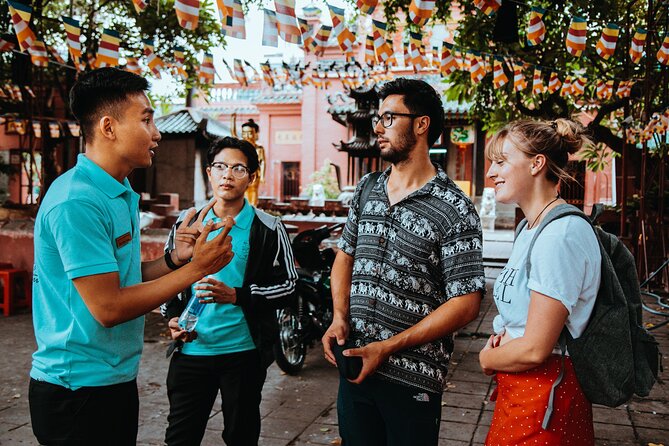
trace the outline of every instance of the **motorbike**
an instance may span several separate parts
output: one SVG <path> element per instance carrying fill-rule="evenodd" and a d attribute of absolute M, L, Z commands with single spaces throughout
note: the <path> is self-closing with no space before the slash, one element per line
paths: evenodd
<path fill-rule="evenodd" d="M 320 340 L 333 320 L 333 304 L 330 283 L 330 273 L 336 255 L 332 248 L 320 249 L 321 242 L 336 234 L 345 225 L 341 223 L 330 226 L 324 226 L 304 231 L 296 235 L 291 244 L 297 264 L 298 277 L 295 296 L 290 305 L 277 311 L 280 333 L 274 348 L 275 360 L 280 369 L 290 375 L 297 375 L 304 366 L 308 347 L 313 347 L 315 342 Z"/>

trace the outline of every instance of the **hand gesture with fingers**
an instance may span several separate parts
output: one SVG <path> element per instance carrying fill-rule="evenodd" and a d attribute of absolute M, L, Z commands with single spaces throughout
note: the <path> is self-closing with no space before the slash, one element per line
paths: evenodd
<path fill-rule="evenodd" d="M 361 357 L 363 363 L 361 372 L 355 380 L 351 380 L 352 383 L 359 384 L 368 376 L 374 373 L 382 363 L 388 360 L 390 353 L 384 346 L 383 342 L 373 342 L 362 347 L 344 350 L 343 355 L 346 356 L 357 356 Z"/>
<path fill-rule="evenodd" d="M 193 250 L 192 262 L 204 276 L 218 272 L 231 261 L 233 255 L 231 239 L 228 235 L 234 223 L 233 218 L 227 217 L 222 221 L 214 224 L 210 219 L 204 226 L 194 245 Z M 221 232 L 215 236 L 211 240 L 207 240 L 210 232 L 222 228 Z"/>
<path fill-rule="evenodd" d="M 193 330 L 189 332 L 179 327 L 178 322 L 179 317 L 175 317 L 170 319 L 168 323 L 168 328 L 169 326 L 171 336 L 173 340 L 180 340 L 184 342 L 191 342 L 197 338 L 197 332 Z"/>
<path fill-rule="evenodd" d="M 203 220 L 217 201 L 213 198 L 201 211 L 195 221 L 192 221 L 197 211 L 195 208 L 191 208 L 187 211 L 183 220 L 175 232 L 175 248 L 171 259 L 177 264 L 182 264 L 191 259 L 196 241 L 204 228 Z"/>
<path fill-rule="evenodd" d="M 236 289 L 229 287 L 224 283 L 208 276 L 197 282 L 195 287 L 196 293 L 202 303 L 210 304 L 211 303 L 236 303 Z"/>

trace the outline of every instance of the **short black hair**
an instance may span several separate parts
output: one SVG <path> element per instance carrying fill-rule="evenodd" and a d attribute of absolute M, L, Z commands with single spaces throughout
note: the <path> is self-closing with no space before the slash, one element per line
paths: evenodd
<path fill-rule="evenodd" d="M 252 119 L 248 119 L 248 121 L 243 124 L 242 123 L 242 128 L 247 127 L 253 128 L 256 132 L 257 134 L 259 131 L 259 127 L 257 123 Z"/>
<path fill-rule="evenodd" d="M 443 133 L 445 116 L 440 96 L 434 88 L 426 82 L 421 80 L 404 78 L 398 78 L 394 80 L 386 83 L 378 90 L 378 96 L 382 100 L 391 95 L 401 95 L 404 103 L 410 113 L 430 117 L 430 122 L 428 133 L 428 142 L 429 146 L 433 145 Z"/>
<path fill-rule="evenodd" d="M 211 164 L 216 156 L 224 149 L 236 149 L 242 151 L 247 159 L 247 166 L 251 174 L 255 173 L 259 167 L 259 161 L 257 152 L 254 146 L 250 142 L 237 138 L 229 136 L 217 139 L 213 142 L 208 150 L 207 157 L 208 164 Z"/>
<path fill-rule="evenodd" d="M 94 70 L 81 76 L 70 91 L 70 108 L 72 112 L 79 121 L 82 133 L 86 140 L 92 140 L 94 133 L 94 128 L 98 120 L 103 116 L 107 114 L 119 119 L 122 114 L 121 104 L 126 100 L 129 95 L 141 93 L 148 90 L 149 84 L 145 78 L 127 71 L 110 67 L 106 67 Z"/>

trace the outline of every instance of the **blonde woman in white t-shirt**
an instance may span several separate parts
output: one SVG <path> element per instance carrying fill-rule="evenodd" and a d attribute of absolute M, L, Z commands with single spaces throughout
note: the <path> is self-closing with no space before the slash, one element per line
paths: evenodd
<path fill-rule="evenodd" d="M 561 362 L 558 339 L 565 326 L 574 338 L 579 337 L 585 328 L 593 307 L 600 281 L 601 257 L 597 239 L 590 225 L 578 216 L 563 217 L 548 224 L 539 235 L 530 254 L 529 246 L 538 226 L 551 209 L 566 202 L 559 196 L 559 184 L 570 177 L 565 170 L 569 156 L 590 143 L 581 125 L 564 118 L 548 122 L 523 120 L 510 123 L 492 138 L 485 153 L 493 163 L 486 175 L 494 182 L 497 202 L 518 204 L 529 222 L 516 238 L 510 259 L 494 285 L 494 299 L 499 312 L 493 323 L 495 335 L 491 336 L 479 357 L 482 370 L 488 375 L 497 374 L 496 406 L 485 445 L 509 445 L 532 444 L 588 446 L 594 444 L 594 435 L 591 404 L 582 392 L 568 356 L 564 362 L 564 376 L 555 391 L 552 416 L 546 430 L 542 426 L 552 385 L 560 372 Z M 529 277 L 526 268 L 528 254 L 531 266 Z"/>

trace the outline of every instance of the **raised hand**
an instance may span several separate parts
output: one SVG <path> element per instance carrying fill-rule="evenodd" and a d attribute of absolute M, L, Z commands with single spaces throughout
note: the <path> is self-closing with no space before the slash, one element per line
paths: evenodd
<path fill-rule="evenodd" d="M 187 211 L 181 224 L 175 233 L 175 247 L 173 255 L 173 261 L 178 264 L 182 264 L 190 260 L 193 254 L 193 250 L 196 241 L 203 229 L 203 220 L 216 202 L 214 197 L 208 204 L 203 208 L 199 214 L 197 219 L 191 223 L 197 211 L 196 208 L 191 208 Z"/>
<path fill-rule="evenodd" d="M 192 263 L 201 271 L 203 276 L 216 273 L 229 263 L 233 256 L 231 239 L 228 235 L 235 221 L 231 217 L 227 217 L 219 223 L 214 224 L 211 220 L 204 225 L 200 234 L 197 238 L 193 250 Z M 223 227 L 220 233 L 215 236 L 211 240 L 207 240 L 210 232 Z"/>

